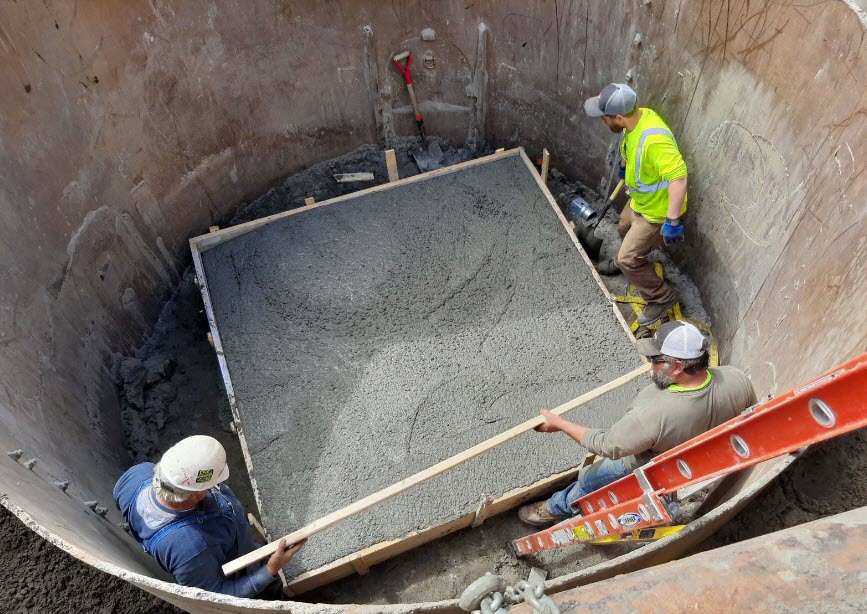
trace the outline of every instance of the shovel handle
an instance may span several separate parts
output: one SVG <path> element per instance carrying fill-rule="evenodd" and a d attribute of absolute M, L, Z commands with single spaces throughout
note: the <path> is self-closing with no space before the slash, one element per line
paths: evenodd
<path fill-rule="evenodd" d="M 621 179 L 620 180 L 615 188 L 611 194 L 609 198 L 609 201 L 613 201 L 617 196 L 623 187 L 624 185 L 624 181 L 625 180 Z"/>
<path fill-rule="evenodd" d="M 410 52 L 404 51 L 394 56 L 393 59 L 394 64 L 403 75 L 408 86 L 412 85 L 411 71 L 412 57 Z M 401 65 L 400 60 L 406 59 L 405 65 Z"/>
<path fill-rule="evenodd" d="M 591 227 L 595 229 L 606 215 L 608 210 L 615 199 L 623 187 L 625 182 L 621 178 L 617 185 L 609 197 L 607 202 L 601 213 L 594 222 Z"/>
<path fill-rule="evenodd" d="M 412 57 L 410 52 L 404 51 L 394 56 L 393 61 L 396 67 L 400 70 L 404 77 L 415 115 L 416 121 L 420 124 L 419 128 L 422 133 L 423 141 L 425 139 L 421 122 L 423 121 L 415 94 L 410 69 L 411 71 Z M 406 59 L 405 65 L 401 65 L 400 61 Z"/>
<path fill-rule="evenodd" d="M 412 84 L 407 84 L 407 87 L 417 122 L 422 122 L 423 120 L 418 105 L 414 91 L 414 88 Z"/>

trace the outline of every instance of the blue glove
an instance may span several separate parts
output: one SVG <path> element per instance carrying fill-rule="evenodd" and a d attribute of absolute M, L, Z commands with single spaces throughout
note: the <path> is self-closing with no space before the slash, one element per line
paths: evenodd
<path fill-rule="evenodd" d="M 684 228 L 682 223 L 678 223 L 677 225 L 673 225 L 669 222 L 672 220 L 668 220 L 661 226 L 661 233 L 663 236 L 665 244 L 668 245 L 678 243 L 684 240 Z"/>
<path fill-rule="evenodd" d="M 625 180 L 626 171 L 625 167 L 621 166 L 618 166 L 618 177 Z"/>

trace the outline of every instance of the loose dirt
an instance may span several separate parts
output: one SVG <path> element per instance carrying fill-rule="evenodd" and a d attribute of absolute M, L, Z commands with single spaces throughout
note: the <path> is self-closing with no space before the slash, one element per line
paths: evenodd
<path fill-rule="evenodd" d="M 5 614 L 36 613 L 149 614 L 179 614 L 181 610 L 123 581 L 82 563 L 40 537 L 0 505 L 0 556 L 3 562 L 0 566 L 0 611 Z"/>

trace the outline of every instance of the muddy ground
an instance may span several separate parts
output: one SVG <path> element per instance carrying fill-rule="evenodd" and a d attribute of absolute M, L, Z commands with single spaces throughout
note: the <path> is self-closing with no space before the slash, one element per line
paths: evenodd
<path fill-rule="evenodd" d="M 119 357 L 115 369 L 131 456 L 137 460 L 154 459 L 170 445 L 190 432 L 208 433 L 220 439 L 227 448 L 232 466 L 244 466 L 236 440 L 228 429 L 229 413 L 214 353 L 207 340 L 208 329 L 192 274 L 188 272 L 168 301 L 152 333 L 134 357 Z M 9 513 L 0 508 L 0 612 L 96 612 L 100 613 L 173 612 L 180 611 L 124 582 L 82 564 L 34 534 Z M 867 505 L 867 431 L 860 431 L 813 448 L 796 462 L 749 507 L 697 549 L 706 550 Z M 457 596 L 464 586 L 443 581 L 442 573 L 459 563 L 469 573 L 491 571 L 521 576 L 527 563 L 517 561 L 503 549 L 489 547 L 517 528 L 513 515 L 507 514 L 471 531 L 464 531 L 376 566 L 364 577 L 352 577 L 305 596 L 314 601 L 379 603 L 441 599 Z M 332 173 L 373 171 L 379 184 L 387 180 L 381 152 L 371 145 L 334 160 L 326 161 L 290 178 L 258 200 L 242 208 L 230 225 L 302 205 L 306 196 L 322 200 L 371 185 L 335 184 Z M 685 314 L 707 323 L 697 292 L 663 254 L 667 273 L 681 296 Z M 578 193 L 592 199 L 594 194 L 553 172 L 548 185 L 563 207 Z M 564 573 L 591 563 L 584 551 L 565 549 L 556 555 Z M 234 471 L 230 483 L 247 507 L 252 503 L 251 491 L 243 471 Z M 412 139 L 397 146 L 402 178 L 417 172 L 408 154 Z M 446 148 L 448 164 L 470 158 L 469 151 Z M 612 211 L 600 230 L 602 236 L 613 237 L 617 214 Z M 605 278 L 615 292 L 623 292 L 622 277 Z M 603 257 L 617 247 L 611 243 L 602 246 Z M 611 550 L 593 556 L 607 558 L 620 554 Z"/>
<path fill-rule="evenodd" d="M 172 614 L 180 612 L 177 608 L 156 598 L 124 581 L 82 563 L 41 538 L 28 528 L 4 507 L 0 507 L 0 612 L 7 614 L 29 613 L 150 614 Z"/>

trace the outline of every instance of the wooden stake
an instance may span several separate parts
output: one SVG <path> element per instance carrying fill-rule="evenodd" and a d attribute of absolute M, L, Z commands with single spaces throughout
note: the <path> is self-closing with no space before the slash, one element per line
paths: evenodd
<path fill-rule="evenodd" d="M 283 537 L 287 544 L 294 544 L 341 522 L 416 486 L 512 439 L 527 432 L 544 423 L 544 418 L 540 415 L 524 422 L 500 434 L 394 484 L 327 515 Z M 648 363 L 610 382 L 553 409 L 553 413 L 560 415 L 596 399 L 646 373 L 652 366 Z M 222 565 L 223 574 L 229 575 L 270 556 L 277 549 L 276 541 Z"/>
<path fill-rule="evenodd" d="M 581 470 L 588 466 L 593 464 L 597 458 L 595 454 L 589 451 L 585 456 L 581 464 Z"/>
<path fill-rule="evenodd" d="M 473 528 L 480 526 L 487 518 L 490 507 L 494 500 L 491 496 L 485 495 L 481 500 L 476 511 L 475 516 L 470 526 Z"/>
<path fill-rule="evenodd" d="M 367 564 L 362 557 L 359 556 L 350 560 L 350 563 L 358 575 L 363 576 L 367 574 L 371 570 Z"/>
<path fill-rule="evenodd" d="M 305 197 L 305 205 L 308 206 L 315 204 L 315 198 L 311 197 L 307 197 L 306 199 Z"/>
<path fill-rule="evenodd" d="M 256 535 L 263 542 L 267 542 L 267 537 L 266 533 L 264 529 L 257 519 L 252 513 L 248 513 L 247 518 L 248 522 Z"/>
<path fill-rule="evenodd" d="M 397 181 L 400 179 L 397 167 L 396 158 L 394 149 L 389 149 L 385 151 L 385 156 L 389 180 L 389 182 Z"/>
<path fill-rule="evenodd" d="M 543 183 L 547 183 L 548 176 L 549 172 L 550 159 L 550 155 L 547 149 L 543 149 L 543 158 L 541 170 L 541 177 Z"/>

